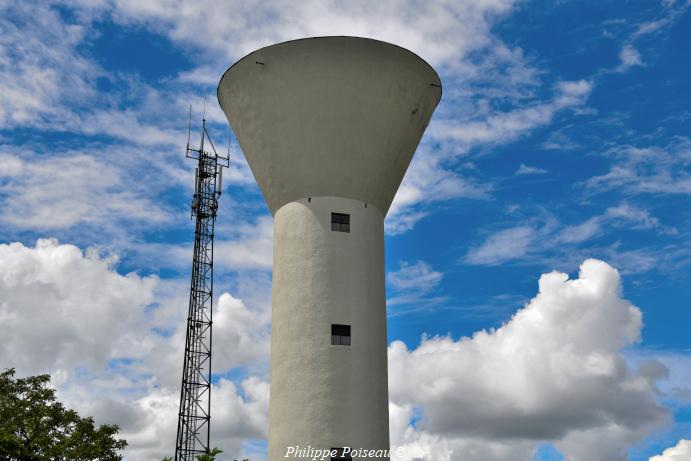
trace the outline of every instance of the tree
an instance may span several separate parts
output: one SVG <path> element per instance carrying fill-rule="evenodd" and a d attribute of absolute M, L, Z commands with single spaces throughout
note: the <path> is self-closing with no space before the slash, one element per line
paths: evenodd
<path fill-rule="evenodd" d="M 213 449 L 207 453 L 200 455 L 196 456 L 197 461 L 215 461 L 218 454 L 222 453 L 222 450 L 218 449 L 219 448 L 215 448 Z M 167 457 L 162 460 L 163 461 L 173 461 L 172 457 Z M 250 460 L 246 458 L 242 460 L 245 461 L 250 461 Z"/>
<path fill-rule="evenodd" d="M 0 461 L 120 461 L 123 457 L 117 453 L 127 446 L 127 441 L 115 438 L 119 430 L 117 425 L 96 425 L 91 417 L 81 418 L 76 411 L 65 408 L 56 398 L 56 391 L 49 387 L 50 375 L 40 375 L 16 379 L 14 368 L 0 373 Z"/>
<path fill-rule="evenodd" d="M 216 457 L 219 454 L 223 452 L 221 450 L 217 448 L 213 448 L 213 449 L 202 455 L 197 456 L 197 461 L 215 461 Z"/>

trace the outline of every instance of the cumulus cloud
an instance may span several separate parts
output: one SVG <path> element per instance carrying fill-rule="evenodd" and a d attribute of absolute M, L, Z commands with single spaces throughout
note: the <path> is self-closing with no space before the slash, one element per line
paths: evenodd
<path fill-rule="evenodd" d="M 269 398 L 268 365 L 270 342 L 270 304 L 248 307 L 245 302 L 228 293 L 222 293 L 214 307 L 214 349 L 213 374 L 221 378 L 212 385 L 213 444 L 220 447 L 230 456 L 245 457 L 244 444 L 249 441 L 266 439 L 268 428 L 268 406 Z M 135 367 L 145 373 L 118 389 L 107 389 L 101 392 L 93 388 L 92 380 L 86 379 L 75 381 L 76 387 L 72 388 L 68 382 L 60 390 L 79 407 L 109 422 L 119 424 L 131 446 L 127 449 L 128 460 L 141 461 L 160 458 L 171 453 L 172 442 L 175 436 L 179 398 L 179 384 L 185 335 L 185 317 L 180 315 L 184 310 L 180 303 L 171 323 L 161 325 L 173 325 L 173 333 L 170 337 L 154 336 L 150 338 L 153 346 L 141 359 L 141 364 Z M 231 371 L 247 377 L 236 382 L 222 377 Z M 250 458 L 261 461 L 262 457 L 254 452 Z M 102 395 L 112 396 L 105 403 Z M 170 305 L 162 309 L 170 310 L 174 305 Z M 94 382 L 103 378 L 95 375 Z M 128 398 L 134 393 L 137 399 Z"/>
<path fill-rule="evenodd" d="M 676 446 L 664 450 L 662 454 L 649 458 L 649 461 L 685 461 L 691 459 L 691 440 L 682 439 Z"/>
<path fill-rule="evenodd" d="M 421 416 L 413 426 L 397 423 L 392 426 L 392 440 L 408 447 L 408 459 L 453 459 L 476 460 L 499 459 L 532 460 L 531 444 L 543 440 L 553 441 L 568 458 L 577 461 L 602 461 L 625 460 L 627 445 L 646 435 L 651 428 L 666 421 L 668 414 L 655 400 L 656 382 L 660 377 L 660 366 L 632 370 L 626 362 L 620 350 L 639 341 L 642 322 L 640 310 L 622 298 L 619 273 L 602 261 L 588 260 L 582 264 L 578 278 L 572 281 L 565 273 L 553 272 L 540 277 L 538 294 L 506 324 L 495 330 L 481 331 L 468 338 L 454 340 L 450 337 L 425 338 L 417 349 L 409 350 L 400 340 L 392 343 L 389 350 L 390 397 L 397 414 L 405 419 L 411 417 L 411 408 L 418 408 Z M 429 451 L 434 445 L 441 453 Z"/>
<path fill-rule="evenodd" d="M 114 350 L 130 351 L 140 343 L 139 334 L 143 330 L 136 324 L 145 314 L 146 306 L 154 300 L 155 277 L 141 277 L 134 273 L 122 276 L 113 271 L 110 261 L 92 253 L 83 254 L 79 248 L 71 245 L 62 245 L 54 240 L 39 240 L 33 249 L 18 243 L 0 244 L 0 317 L 3 327 L 3 340 L 0 346 L 0 356 L 4 365 L 16 367 L 24 372 L 40 372 L 50 369 L 71 370 L 78 365 L 102 366 L 111 358 Z"/>
<path fill-rule="evenodd" d="M 148 461 L 173 455 L 180 396 L 179 389 L 157 387 L 138 381 L 128 381 L 121 376 L 112 378 L 116 381 L 93 378 L 64 383 L 59 387 L 59 398 L 69 406 L 94 417 L 96 421 L 119 425 L 121 429 L 120 435 L 128 441 L 125 458 L 129 461 Z M 221 447 L 226 455 L 237 458 L 248 454 L 243 450 L 243 444 L 250 440 L 267 438 L 269 389 L 268 382 L 253 376 L 238 384 L 222 378 L 212 386 L 213 403 L 212 412 L 214 445 Z M 261 457 L 252 454 L 252 460 L 261 461 Z"/>
<path fill-rule="evenodd" d="M 93 415 L 98 423 L 118 424 L 129 443 L 127 459 L 133 461 L 159 459 L 169 454 L 174 443 L 179 399 L 179 387 L 187 305 L 187 281 L 160 280 L 156 277 L 117 273 L 117 257 L 60 243 L 53 239 L 42 239 L 32 248 L 18 243 L 0 244 L 0 320 L 4 338 L 0 346 L 0 364 L 16 368 L 19 375 L 51 373 L 61 400 L 84 414 Z M 263 294 L 267 290 L 266 281 L 251 287 L 257 294 L 245 293 L 247 301 L 223 292 L 214 307 L 214 372 L 222 375 L 239 367 L 250 372 L 238 383 L 221 377 L 214 387 L 214 428 L 218 445 L 230 453 L 242 454 L 242 444 L 248 440 L 265 438 L 268 412 L 268 384 L 266 376 L 268 365 L 270 304 Z"/>
<path fill-rule="evenodd" d="M 522 461 L 531 459 L 536 443 L 549 440 L 575 461 L 621 460 L 620 452 L 668 416 L 654 399 L 657 382 L 667 370 L 654 360 L 642 360 L 636 370 L 627 365 L 620 351 L 638 340 L 642 323 L 640 311 L 621 297 L 619 273 L 601 261 L 587 260 L 577 280 L 556 272 L 541 276 L 538 295 L 502 327 L 457 340 L 447 337 L 426 338 L 413 351 L 397 340 L 389 347 L 392 445 L 405 447 L 406 459 Z M 156 459 L 169 453 L 174 434 L 177 408 L 180 352 L 184 340 L 185 282 L 175 289 L 173 283 L 134 274 L 122 275 L 115 270 L 116 259 L 44 239 L 33 248 L 18 244 L 0 245 L 0 318 L 8 336 L 0 349 L 0 358 L 5 366 L 15 366 L 21 374 L 51 371 L 59 388 L 60 398 L 79 411 L 94 415 L 99 422 L 118 423 L 129 442 L 128 460 Z M 216 369 L 222 374 L 239 366 L 258 372 L 238 381 L 221 378 L 214 386 L 214 428 L 218 445 L 230 452 L 242 454 L 246 441 L 266 438 L 268 407 L 267 368 L 252 365 L 268 361 L 270 309 L 267 297 L 221 294 L 215 312 Z M 443 275 L 424 262 L 405 263 L 387 277 L 396 290 L 424 292 L 437 287 Z M 157 305 L 151 302 L 162 292 L 174 292 Z M 251 289 L 266 292 L 264 282 Z"/>
<path fill-rule="evenodd" d="M 214 356 L 215 368 L 219 370 L 226 370 L 241 366 L 248 366 L 258 363 L 266 362 L 269 355 L 270 345 L 270 322 L 271 316 L 270 305 L 264 305 L 259 309 L 249 309 L 242 300 L 238 299 L 228 293 L 224 293 L 219 297 L 214 318 L 214 331 L 217 337 L 221 337 L 221 344 Z"/>

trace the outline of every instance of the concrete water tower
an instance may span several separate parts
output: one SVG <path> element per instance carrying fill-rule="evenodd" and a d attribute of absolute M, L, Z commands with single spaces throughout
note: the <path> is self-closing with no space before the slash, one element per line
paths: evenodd
<path fill-rule="evenodd" d="M 354 37 L 319 37 L 286 42 L 262 48 L 242 58 L 227 70 L 218 85 L 218 98 L 274 217 L 271 368 L 269 434 L 269 461 L 284 460 L 288 447 L 389 449 L 386 309 L 384 251 L 384 218 L 441 95 L 441 82 L 434 69 L 414 53 L 386 42 Z"/>

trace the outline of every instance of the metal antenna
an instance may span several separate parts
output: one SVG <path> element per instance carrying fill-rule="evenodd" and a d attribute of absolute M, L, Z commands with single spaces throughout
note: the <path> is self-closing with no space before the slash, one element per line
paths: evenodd
<path fill-rule="evenodd" d="M 188 136 L 187 143 L 186 152 L 189 151 L 190 141 L 191 131 L 192 111 L 192 107 L 190 104 L 189 110 L 188 129 Z"/>
<path fill-rule="evenodd" d="M 221 170 L 229 167 L 229 157 L 218 155 L 205 126 L 205 120 L 203 117 L 200 144 L 199 149 L 191 149 L 187 144 L 186 157 L 197 160 L 197 167 L 195 171 L 195 187 L 191 209 L 191 215 L 196 219 L 194 248 L 184 354 L 182 378 L 175 453 L 175 461 L 195 461 L 197 456 L 209 452 L 210 443 L 211 369 L 212 333 L 213 269 L 213 244 L 215 221 L 217 214 L 220 192 L 216 186 L 221 187 Z M 204 151 L 205 139 L 209 140 L 213 152 Z M 191 129 L 191 107 L 188 137 Z"/>

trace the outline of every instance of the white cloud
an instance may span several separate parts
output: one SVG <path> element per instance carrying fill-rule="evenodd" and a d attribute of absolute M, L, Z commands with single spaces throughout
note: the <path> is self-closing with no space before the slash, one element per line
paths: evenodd
<path fill-rule="evenodd" d="M 565 227 L 565 228 L 560 231 L 557 237 L 558 241 L 562 243 L 571 244 L 584 242 L 598 235 L 602 232 L 602 216 L 597 216 L 588 219 L 580 224 Z"/>
<path fill-rule="evenodd" d="M 632 45 L 628 44 L 623 46 L 619 53 L 620 63 L 616 70 L 621 72 L 625 72 L 632 67 L 644 65 L 640 54 Z"/>
<path fill-rule="evenodd" d="M 667 416 L 653 398 L 657 382 L 664 372 L 664 365 L 641 365 L 636 372 L 628 366 L 619 351 L 640 339 L 641 312 L 620 297 L 619 274 L 601 261 L 586 260 L 577 281 L 557 272 L 542 276 L 538 295 L 502 327 L 455 341 L 448 337 L 427 338 L 413 351 L 397 340 L 389 346 L 392 444 L 406 447 L 406 459 L 528 461 L 538 440 L 551 440 L 575 461 L 612 461 L 626 447 Z M 0 245 L 0 318 L 7 335 L 0 350 L 0 360 L 7 366 L 16 366 L 21 375 L 49 371 L 54 375 L 61 399 L 82 413 L 94 415 L 97 422 L 118 423 L 130 444 L 126 458 L 131 461 L 154 459 L 170 454 L 176 422 L 180 357 L 186 305 L 186 284 L 117 273 L 113 266 L 117 260 L 46 239 L 30 249 L 20 244 Z M 266 438 L 268 407 L 268 385 L 265 365 L 268 359 L 270 314 L 267 279 L 251 288 L 256 294 L 245 293 L 242 299 L 222 293 L 216 306 L 215 325 L 216 370 L 222 372 L 240 366 L 259 371 L 238 383 L 222 379 L 214 389 L 214 442 L 230 455 L 238 457 L 245 441 Z M 415 262 L 389 275 L 389 282 L 398 289 L 424 292 L 439 285 L 443 275 L 423 262 Z M 154 329 L 174 332 L 171 336 L 158 334 Z M 586 447 L 597 447 L 597 453 L 586 452 Z M 153 299 L 161 300 L 159 305 L 149 306 Z"/>
<path fill-rule="evenodd" d="M 445 275 L 441 272 L 437 271 L 424 261 L 417 261 L 413 264 L 401 260 L 398 270 L 387 273 L 388 290 L 387 307 L 391 316 L 417 311 L 436 305 L 446 300 L 445 296 L 434 294 Z"/>
<path fill-rule="evenodd" d="M 215 310 L 214 321 L 214 332 L 217 338 L 222 338 L 220 343 L 222 346 L 216 349 L 214 356 L 214 367 L 219 370 L 226 370 L 240 366 L 248 366 L 260 363 L 265 363 L 269 356 L 270 346 L 270 330 L 271 312 L 270 305 L 264 305 L 257 309 L 249 309 L 242 300 L 236 298 L 227 292 L 220 296 Z"/>
<path fill-rule="evenodd" d="M 215 244 L 215 256 L 219 264 L 232 269 L 250 268 L 266 270 L 270 270 L 272 266 L 273 250 L 273 218 L 269 216 L 259 216 L 255 223 L 237 223 L 226 228 L 227 233 L 223 233 L 223 228 L 218 229 L 218 235 L 229 239 L 219 239 Z"/>
<path fill-rule="evenodd" d="M 439 70 L 445 83 L 444 101 L 430 127 L 428 138 L 440 153 L 420 152 L 414 160 L 390 211 L 386 226 L 388 234 L 399 234 L 409 230 L 426 215 L 432 203 L 459 198 L 486 198 L 492 185 L 479 183 L 459 174 L 450 160 L 476 146 L 507 142 L 551 121 L 557 111 L 583 105 L 591 85 L 584 81 L 557 83 L 553 100 L 542 103 L 533 91 L 540 86 L 539 71 L 529 65 L 520 48 L 511 48 L 492 33 L 493 26 L 512 11 L 516 1 L 508 0 L 419 2 L 390 0 L 374 3 L 362 0 L 348 3 L 310 1 L 298 2 L 229 2 L 222 4 L 206 1 L 195 3 L 152 1 L 145 3 L 123 0 L 110 2 L 73 4 L 74 9 L 100 17 L 108 17 L 125 26 L 137 25 L 164 36 L 186 49 L 194 48 L 205 57 L 201 66 L 179 74 L 176 83 L 197 86 L 197 91 L 214 85 L 210 74 L 220 75 L 225 68 L 242 55 L 262 46 L 285 40 L 322 35 L 358 35 L 392 42 L 416 52 Z M 223 118 L 213 105 L 215 121 L 225 125 Z M 204 24 L 206 33 L 201 36 L 194 24 Z M 497 112 L 496 106 L 509 107 L 509 111 Z M 148 120 L 139 113 L 133 120 Z"/>
<path fill-rule="evenodd" d="M 543 217 L 541 222 L 535 218 L 527 219 L 515 226 L 492 233 L 480 244 L 470 248 L 463 260 L 467 263 L 479 265 L 495 265 L 518 259 L 531 260 L 536 256 L 542 257 L 546 251 L 568 249 L 573 251 L 575 246 L 602 236 L 612 229 L 625 228 L 631 230 L 653 230 L 659 235 L 673 235 L 678 232 L 676 228 L 664 225 L 647 210 L 635 207 L 626 202 L 606 209 L 602 214 L 591 217 L 580 223 L 566 226 L 549 214 Z M 616 245 L 608 250 L 613 262 L 621 262 L 628 271 L 632 265 L 646 271 L 652 265 L 632 260 L 624 263 L 623 259 L 627 253 L 616 253 Z M 635 257 L 634 253 L 628 252 L 631 258 Z M 644 256 L 639 250 L 637 256 Z"/>
<path fill-rule="evenodd" d="M 528 175 L 538 175 L 548 173 L 546 169 L 526 165 L 522 162 L 519 167 L 514 174 L 517 176 Z"/>
<path fill-rule="evenodd" d="M 537 103 L 527 107 L 522 107 L 511 111 L 494 113 L 479 120 L 471 120 L 461 123 L 457 120 L 441 120 L 430 127 L 430 133 L 432 137 L 459 143 L 459 148 L 466 150 L 476 145 L 490 143 L 499 143 L 512 141 L 536 128 L 551 122 L 556 114 L 561 110 L 577 108 L 584 105 L 593 87 L 592 83 L 586 80 L 560 82 L 556 85 L 555 94 L 551 101 Z"/>
<path fill-rule="evenodd" d="M 214 257 L 215 267 L 228 271 L 256 270 L 263 271 L 271 271 L 273 254 L 273 218 L 269 215 L 261 215 L 252 222 L 248 222 L 236 219 L 236 211 L 222 208 L 218 215 L 223 214 L 215 228 Z M 191 260 L 192 242 L 183 244 L 172 244 L 142 243 L 135 248 L 137 261 L 155 266 L 183 269 L 189 266 Z M 190 238 L 194 230 L 190 229 Z"/>
<path fill-rule="evenodd" d="M 443 277 L 442 273 L 432 269 L 429 264 L 423 261 L 418 261 L 412 264 L 402 261 L 397 271 L 387 273 L 387 280 L 394 289 L 401 290 L 426 290 L 436 287 L 441 281 Z"/>
<path fill-rule="evenodd" d="M 58 12 L 49 8 L 29 8 L 4 2 L 0 7 L 0 27 L 3 31 L 0 41 L 0 127 L 27 125 L 39 119 L 61 116 L 56 110 L 58 105 L 65 103 L 74 103 L 94 95 L 93 81 L 98 75 L 92 63 L 72 51 L 83 40 L 86 30 L 78 25 L 69 26 L 61 20 Z M 25 29 L 30 29 L 33 33 L 27 34 Z"/>
<path fill-rule="evenodd" d="M 168 2 L 160 1 L 141 2 L 122 0 L 112 3 L 111 14 L 115 20 L 126 24 L 141 23 L 185 46 L 192 45 L 217 54 L 229 62 L 257 48 L 281 41 L 313 36 L 332 35 L 358 35 L 389 41 L 410 49 L 436 64 L 449 63 L 470 52 L 488 46 L 491 25 L 495 19 L 509 12 L 515 3 L 511 0 L 463 1 L 459 2 L 445 1 L 424 3 L 390 0 L 373 3 L 361 0 L 344 4 L 333 1 L 323 2 L 312 0 L 297 3 L 284 0 L 269 3 L 256 1 L 218 3 L 211 1 L 201 1 L 192 5 L 181 1 Z M 206 33 L 200 36 L 196 24 L 204 24 Z"/>
<path fill-rule="evenodd" d="M 174 446 L 187 301 L 188 281 L 168 281 L 116 272 L 117 257 L 100 255 L 94 250 L 83 252 L 77 247 L 52 240 L 39 240 L 34 248 L 17 243 L 0 244 L 0 322 L 4 336 L 0 348 L 0 361 L 4 367 L 15 367 L 19 375 L 51 372 L 61 400 L 81 413 L 94 416 L 98 423 L 118 424 L 129 443 L 127 461 L 158 459 L 171 454 Z M 214 373 L 224 373 L 239 366 L 252 373 L 238 384 L 222 378 L 214 388 L 214 441 L 231 456 L 239 456 L 244 440 L 266 438 L 268 406 L 268 384 L 266 378 L 269 344 L 270 303 L 266 296 L 268 280 L 254 285 L 243 281 L 255 294 L 245 291 L 243 301 L 227 293 L 222 293 L 214 307 Z"/>
<path fill-rule="evenodd" d="M 529 441 L 513 440 L 497 440 L 485 439 L 469 436 L 461 436 L 453 438 L 445 437 L 419 430 L 408 424 L 410 416 L 414 413 L 409 405 L 401 407 L 391 402 L 390 406 L 391 434 L 391 442 L 395 455 L 390 459 L 398 461 L 534 461 L 535 444 Z M 401 456 L 398 455 L 398 449 L 402 450 Z"/>
<path fill-rule="evenodd" d="M 429 149 L 422 147 L 413 159 L 412 163 L 394 199 L 386 218 L 385 224 L 386 234 L 395 235 L 403 233 L 413 228 L 418 221 L 428 214 L 420 208 L 438 202 L 457 198 L 487 199 L 492 188 L 485 184 L 480 184 L 445 167 L 443 157 Z"/>
<path fill-rule="evenodd" d="M 651 215 L 649 211 L 635 207 L 625 202 L 618 205 L 606 209 L 602 215 L 595 216 L 577 225 L 564 227 L 556 237 L 558 242 L 563 243 L 580 243 L 591 239 L 602 234 L 607 226 L 617 228 L 626 227 L 629 229 L 636 229 L 640 230 L 653 229 L 657 230 L 659 234 L 676 234 L 677 230 L 672 227 L 666 226 L 660 223 L 659 219 Z"/>
<path fill-rule="evenodd" d="M 142 461 L 159 460 L 166 456 L 173 456 L 179 400 L 179 389 L 157 388 L 150 383 L 116 378 L 119 383 L 113 383 L 113 376 L 96 379 L 82 379 L 77 382 L 63 383 L 59 390 L 59 398 L 69 406 L 94 417 L 97 422 L 120 425 L 120 436 L 128 440 L 128 447 L 125 451 L 125 461 Z M 212 387 L 213 402 L 212 413 L 213 422 L 212 431 L 213 444 L 224 450 L 223 459 L 236 459 L 248 454 L 243 452 L 242 444 L 249 440 L 266 438 L 268 425 L 268 383 L 256 377 L 251 377 L 244 380 L 238 385 L 223 378 Z M 251 459 L 261 461 L 254 453 Z"/>
<path fill-rule="evenodd" d="M 658 362 L 664 365 L 668 372 L 664 379 L 660 383 L 659 388 L 665 401 L 676 407 L 686 407 L 691 406 L 691 355 L 686 351 L 665 350 L 638 348 L 635 350 L 630 351 L 626 354 L 629 362 L 636 366 L 642 367 L 647 363 L 654 362 Z"/>
<path fill-rule="evenodd" d="M 98 153 L 63 153 L 42 163 L 10 154 L 0 160 L 1 187 L 11 213 L 4 218 L 17 228 L 64 229 L 90 220 L 94 227 L 107 229 L 116 218 L 130 224 L 152 220 L 158 224 L 169 222 L 169 213 L 155 204 L 159 185 L 146 192 L 153 182 L 131 174 L 145 171 L 124 152 L 136 147 L 184 142 L 184 125 L 188 102 L 198 104 L 227 66 L 239 56 L 262 45 L 307 35 L 342 34 L 371 36 L 407 46 L 438 67 L 445 81 L 444 98 L 424 144 L 411 166 L 387 218 L 387 232 L 394 234 L 410 230 L 437 201 L 461 198 L 488 199 L 493 187 L 461 174 L 454 160 L 471 149 L 512 141 L 552 122 L 561 112 L 582 111 L 593 85 L 587 79 L 557 84 L 550 99 L 541 99 L 539 72 L 528 63 L 520 49 L 507 47 L 491 31 L 500 19 L 511 12 L 515 2 L 507 0 L 420 2 L 411 1 L 301 2 L 143 2 L 114 0 L 73 4 L 73 24 L 47 5 L 2 4 L 0 22 L 0 125 L 117 138 L 118 146 Z M 61 384 L 61 393 L 79 409 L 103 422 L 118 422 L 130 441 L 129 460 L 157 459 L 171 451 L 177 405 L 177 384 L 187 281 L 161 282 L 152 277 L 118 274 L 111 259 L 45 240 L 35 249 L 16 244 L 0 246 L 1 286 L 1 324 L 10 323 L 31 342 L 21 356 L 13 354 L 22 341 L 0 345 L 0 358 L 15 357 L 17 366 L 26 372 L 51 370 Z M 533 342 L 526 340 L 524 314 L 496 332 L 486 332 L 455 342 L 447 338 L 428 339 L 416 350 L 391 348 L 416 367 L 425 353 L 437 364 L 456 354 L 495 359 L 470 372 L 460 389 L 470 389 L 494 398 L 487 418 L 502 415 L 535 423 L 533 430 L 545 428 L 544 417 L 566 435 L 558 439 L 565 451 L 590 461 L 614 452 L 641 434 L 626 424 L 647 410 L 654 416 L 660 411 L 647 400 L 654 381 L 623 366 L 614 345 L 598 355 L 590 345 L 571 351 L 585 327 L 573 332 L 593 306 L 574 310 L 575 322 L 564 312 L 550 318 L 546 295 L 526 309 L 564 335 L 563 343 L 541 330 Z M 507 460 L 531 459 L 535 441 L 517 437 L 488 439 L 491 426 L 467 435 L 439 434 L 444 419 L 432 388 L 422 387 L 429 409 L 401 390 L 392 406 L 392 442 L 410 447 L 411 458 Z M 146 28 L 169 37 L 182 47 L 198 47 L 203 65 L 160 82 L 155 89 L 130 76 L 107 73 L 84 53 L 97 31 L 92 20 L 108 20 L 106 13 L 123 25 Z M 571 227 L 548 227 L 529 222 L 493 235 L 471 252 L 480 264 L 494 264 L 533 253 L 536 239 L 545 236 L 562 243 L 581 243 L 622 222 L 663 233 L 664 226 L 644 211 L 621 208 Z M 217 308 L 215 345 L 223 372 L 238 364 L 259 370 L 268 357 L 269 303 L 240 294 L 220 296 Z M 236 452 L 243 438 L 265 437 L 269 386 L 264 371 L 237 384 L 223 379 L 215 390 L 215 434 L 229 434 L 219 445 Z M 271 218 L 264 217 L 253 223 L 220 223 L 217 244 L 218 267 L 258 270 L 265 276 L 271 264 Z M 625 190 L 685 191 L 684 156 L 663 168 L 624 164 L 634 173 L 594 182 L 593 189 L 601 190 L 621 179 Z M 403 292 L 417 294 L 438 285 L 443 275 L 422 261 L 394 272 L 393 280 Z M 603 421 L 583 424 L 592 415 L 592 402 L 604 388 L 592 369 L 603 368 L 602 379 L 615 386 L 626 382 L 632 386 L 603 403 Z M 461 378 L 452 370 L 441 369 L 431 376 L 441 399 L 450 382 Z M 576 384 L 579 422 L 563 414 L 571 399 L 555 398 Z M 255 186 L 241 157 L 231 177 L 235 184 Z M 190 186 L 189 169 L 166 165 L 166 178 Z M 536 408 L 529 391 L 534 383 L 550 397 L 543 408 Z M 96 78 L 103 78 L 122 87 L 110 94 L 97 91 Z M 618 332 L 607 306 L 593 316 Z M 155 308 L 146 309 L 147 303 L 169 289 L 176 291 Z M 208 118 L 225 127 L 223 115 L 212 105 Z M 629 258 L 651 265 L 650 254 L 630 252 Z M 74 377 L 73 370 L 82 365 L 91 370 L 89 377 Z M 169 156 L 143 155 L 151 167 Z M 179 248 L 179 261 L 187 266 L 191 250 Z M 619 401 L 639 392 L 639 407 Z M 535 356 L 547 362 L 545 369 L 532 370 Z M 575 298 L 582 300 L 589 283 L 582 282 Z M 114 371 L 108 361 L 122 359 L 129 361 Z M 408 426 L 411 416 L 423 417 L 420 427 Z M 567 304 L 553 288 L 544 292 L 556 294 L 555 305 Z M 602 452 L 584 456 L 585 446 L 593 446 Z M 152 332 L 152 328 L 173 332 L 169 338 Z M 511 371 L 516 369 L 519 382 L 514 391 Z M 617 373 L 609 373 L 607 358 L 614 362 Z M 585 370 L 575 366 L 571 360 L 583 359 Z M 621 59 L 635 65 L 635 53 Z M 426 282 L 415 285 L 415 274 Z"/>
<path fill-rule="evenodd" d="M 642 323 L 640 311 L 622 298 L 619 273 L 603 262 L 588 259 L 582 265 L 578 279 L 570 280 L 566 274 L 554 272 L 541 276 L 538 295 L 499 329 L 475 333 L 472 338 L 462 338 L 456 341 L 449 337 L 426 338 L 416 350 L 409 350 L 398 340 L 389 349 L 390 397 L 395 406 L 391 416 L 399 417 L 392 425 L 392 442 L 406 445 L 409 455 L 404 459 L 532 460 L 532 449 L 538 441 L 551 441 L 572 461 L 609 461 L 626 459 L 626 449 L 629 444 L 647 435 L 648 431 L 667 420 L 668 414 L 655 400 L 656 384 L 661 374 L 630 369 L 620 351 L 639 340 Z M 400 421 L 410 417 L 413 408 L 419 408 L 420 417 L 413 428 Z"/>
<path fill-rule="evenodd" d="M 669 227 L 662 224 L 659 219 L 653 216 L 646 210 L 638 208 L 627 203 L 622 203 L 620 205 L 608 208 L 604 214 L 603 219 L 622 225 L 626 224 L 635 229 L 658 229 L 660 233 L 667 234 L 676 234 L 678 231 L 674 228 Z"/>
<path fill-rule="evenodd" d="M 665 147 L 656 146 L 644 147 L 638 147 L 631 145 L 616 146 L 603 154 L 612 160 L 612 165 L 607 173 L 590 178 L 584 184 L 585 188 L 592 193 L 598 193 L 616 190 L 631 194 L 655 193 L 691 195 L 691 176 L 688 172 L 688 166 L 691 162 L 691 140 L 687 138 L 677 138 Z"/>
<path fill-rule="evenodd" d="M 673 24 L 680 16 L 684 14 L 691 5 L 691 1 L 687 0 L 679 2 L 675 0 L 662 0 L 661 2 L 664 9 L 660 18 L 650 21 L 645 21 L 639 24 L 632 37 L 635 39 L 641 36 L 662 32 L 667 27 Z"/>
<path fill-rule="evenodd" d="M 649 461 L 686 461 L 691 459 L 691 440 L 682 439 L 676 446 L 664 450 L 662 454 L 649 458 Z"/>
<path fill-rule="evenodd" d="M 98 159 L 96 155 L 81 152 L 56 154 L 45 159 L 41 156 L 0 152 L 0 177 L 7 180 L 0 184 L 0 194 L 4 199 L 6 206 L 0 215 L 0 219 L 18 228 L 28 228 L 36 230 L 65 229 L 81 224 L 99 227 L 100 232 L 107 231 L 118 225 L 135 223 L 146 226 L 159 225 L 171 221 L 172 215 L 152 197 L 161 182 L 154 181 L 135 181 L 126 168 Z M 145 178 L 147 174 L 141 173 L 139 179 Z"/>
<path fill-rule="evenodd" d="M 146 306 L 154 300 L 155 277 L 141 277 L 133 273 L 123 276 L 114 272 L 110 266 L 112 262 L 93 253 L 84 254 L 75 246 L 58 244 L 56 240 L 39 240 L 33 249 L 18 243 L 0 244 L 0 315 L 3 327 L 3 340 L 0 346 L 0 355 L 4 366 L 16 367 L 23 372 L 42 372 L 48 370 L 71 370 L 78 365 L 102 366 L 112 357 L 115 350 L 130 351 L 141 343 L 139 336 L 143 328 L 137 322 L 145 316 Z"/>
<path fill-rule="evenodd" d="M 527 226 L 519 226 L 496 232 L 487 238 L 480 246 L 472 248 L 468 251 L 465 261 L 471 264 L 484 265 L 494 265 L 525 256 L 534 240 L 537 232 L 533 227 Z"/>
<path fill-rule="evenodd" d="M 416 211 L 412 209 L 406 209 L 406 207 L 396 207 L 393 213 L 390 213 L 385 220 L 385 233 L 388 235 L 400 235 L 414 228 L 417 223 L 431 213 L 428 211 Z M 421 206 L 425 202 L 420 202 Z"/>
<path fill-rule="evenodd" d="M 0 127 L 7 129 L 17 127 L 31 127 L 35 129 L 93 135 L 103 135 L 144 145 L 184 143 L 184 130 L 174 130 L 159 120 L 167 111 L 156 110 L 161 107 L 157 91 L 147 86 L 136 78 L 103 70 L 94 60 L 80 49 L 97 35 L 92 29 L 93 24 L 82 18 L 86 15 L 75 14 L 72 21 L 65 20 L 57 9 L 48 3 L 4 2 L 0 7 L 0 28 L 3 32 L 0 42 Z M 109 92 L 100 92 L 97 83 L 99 79 L 109 82 L 115 89 Z M 131 105 L 135 95 L 138 103 Z"/>
<path fill-rule="evenodd" d="M 299 2 L 198 2 L 193 5 L 184 2 L 152 1 L 146 3 L 125 1 L 71 2 L 69 21 L 48 4 L 39 8 L 19 5 L 6 8 L 10 24 L 0 51 L 0 58 L 19 50 L 18 59 L 6 59 L 2 68 L 7 95 L 15 95 L 5 105 L 14 118 L 5 117 L 5 127 L 19 126 L 115 138 L 117 142 L 148 146 L 184 143 L 184 117 L 189 102 L 199 107 L 205 94 L 212 94 L 215 80 L 235 59 L 259 47 L 284 40 L 321 35 L 358 35 L 389 41 L 413 50 L 440 70 L 446 86 L 444 100 L 426 137 L 435 147 L 417 155 L 394 202 L 385 227 L 390 235 L 406 232 L 428 213 L 429 206 L 437 202 L 460 198 L 486 198 L 492 188 L 457 172 L 453 159 L 474 147 L 507 142 L 551 121 L 558 111 L 583 106 L 592 85 L 585 81 L 557 83 L 552 101 L 541 101 L 535 90 L 541 86 L 539 70 L 529 65 L 520 48 L 511 48 L 492 33 L 493 26 L 513 10 L 515 0 L 454 1 L 428 2 L 389 0 L 374 4 L 363 0 L 347 3 L 311 1 Z M 133 75 L 106 71 L 83 51 L 99 33 L 98 22 L 112 20 L 118 25 L 142 27 L 155 34 L 162 34 L 181 47 L 180 53 L 194 51 L 203 64 L 160 81 L 154 88 Z M 236 182 L 255 188 L 248 171 L 242 162 L 230 172 Z M 209 119 L 225 128 L 225 118 L 214 102 L 209 105 Z M 44 26 L 28 40 L 25 30 L 35 14 Z M 114 89 L 106 94 L 98 90 L 97 79 L 107 80 Z M 206 33 L 199 35 L 196 24 L 204 24 Z M 39 71 L 50 75 L 36 80 Z M 34 83 L 44 86 L 33 90 Z"/>

